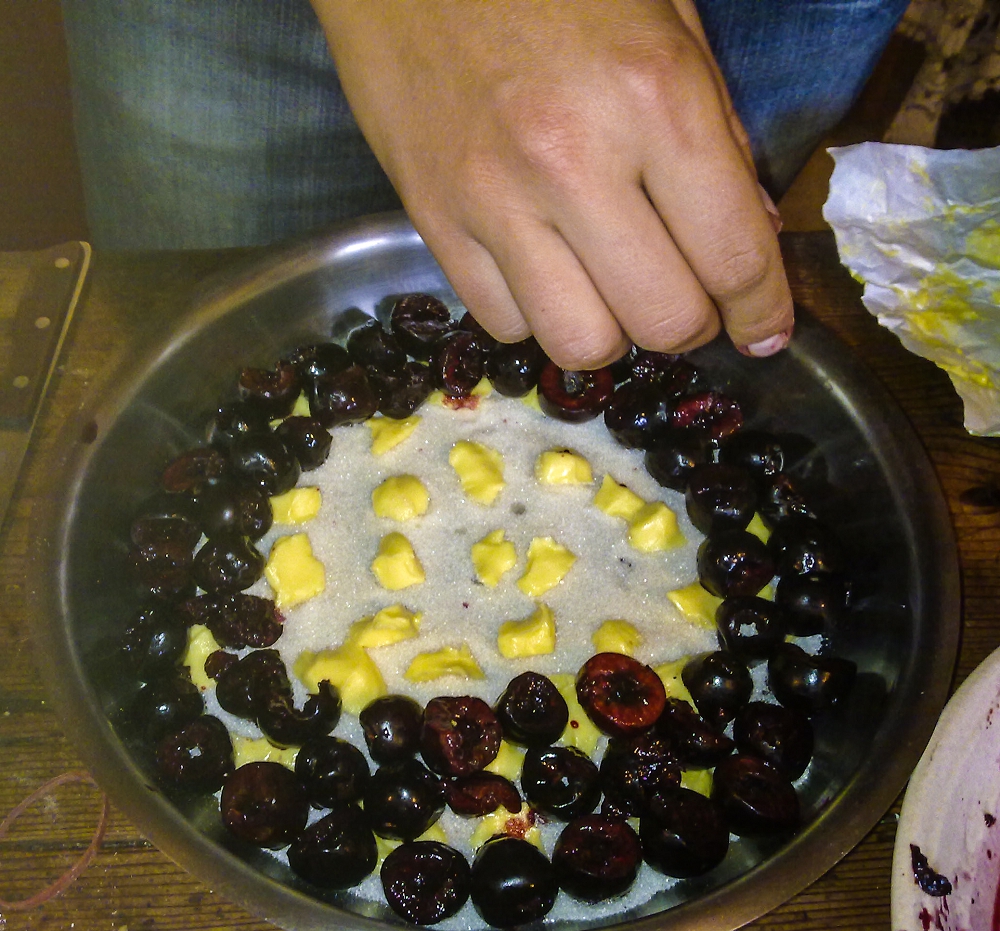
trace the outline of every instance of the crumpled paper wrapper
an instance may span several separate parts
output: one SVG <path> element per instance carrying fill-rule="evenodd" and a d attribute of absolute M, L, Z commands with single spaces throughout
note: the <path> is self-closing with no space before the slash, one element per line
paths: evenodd
<path fill-rule="evenodd" d="M 941 151 L 912 146 L 865 143 L 829 150 L 836 163 L 823 216 L 834 229 L 841 262 L 864 284 L 863 303 L 881 324 L 895 333 L 907 349 L 932 361 L 947 372 L 965 405 L 965 427 L 973 434 L 1000 436 L 1000 148 L 972 151 Z"/>

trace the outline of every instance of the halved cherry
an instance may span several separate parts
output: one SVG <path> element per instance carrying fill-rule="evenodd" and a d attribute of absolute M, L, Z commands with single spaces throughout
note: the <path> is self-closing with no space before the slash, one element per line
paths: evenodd
<path fill-rule="evenodd" d="M 595 418 L 605 409 L 614 392 L 614 378 L 609 367 L 590 371 L 566 371 L 550 360 L 541 371 L 538 384 L 538 398 L 540 407 L 548 415 L 567 422 L 581 422 Z"/>
<path fill-rule="evenodd" d="M 421 753 L 429 768 L 443 775 L 464 776 L 481 770 L 496 757 L 502 737 L 502 728 L 493 711 L 484 700 L 472 696 L 434 698 L 425 706 L 421 742 Z"/>
<path fill-rule="evenodd" d="M 623 654 L 611 653 L 599 653 L 587 661 L 581 669 L 576 680 L 576 692 L 581 705 L 597 727 L 609 735 L 628 735 L 652 726 L 662 713 L 666 700 L 663 683 L 654 670 Z"/>

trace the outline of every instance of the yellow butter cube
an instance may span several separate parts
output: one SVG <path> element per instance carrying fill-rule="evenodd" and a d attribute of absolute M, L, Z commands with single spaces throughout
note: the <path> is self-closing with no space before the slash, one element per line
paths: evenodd
<path fill-rule="evenodd" d="M 550 608 L 543 604 L 539 604 L 535 611 L 527 618 L 520 620 L 510 620 L 501 624 L 498 636 L 498 650 L 506 659 L 547 654 L 555 650 L 556 634 L 554 616 Z"/>
<path fill-rule="evenodd" d="M 270 501 L 274 522 L 280 524 L 292 524 L 303 523 L 316 517 L 319 512 L 321 504 L 321 493 L 319 488 L 311 486 L 295 487 L 284 494 L 271 497 Z"/>
<path fill-rule="evenodd" d="M 273 543 L 265 569 L 265 576 L 274 593 L 278 610 L 285 610 L 316 596 L 325 589 L 325 570 L 323 564 L 313 556 L 309 537 L 303 533 L 280 537 Z"/>
<path fill-rule="evenodd" d="M 496 757 L 485 767 L 486 771 L 502 776 L 515 784 L 520 777 L 526 750 L 502 739 L 500 747 Z"/>
<path fill-rule="evenodd" d="M 404 674 L 405 679 L 417 683 L 425 682 L 448 676 L 454 676 L 467 679 L 484 679 L 485 675 L 469 649 L 468 645 L 463 643 L 460 648 L 446 647 L 436 651 L 420 653 L 415 656 Z"/>
<path fill-rule="evenodd" d="M 537 598 L 560 583 L 576 561 L 576 555 L 550 537 L 533 539 L 529 547 L 525 571 L 517 583 L 522 592 L 531 597 Z"/>
<path fill-rule="evenodd" d="M 297 398 L 290 416 L 298 416 L 311 417 L 311 411 L 307 393 L 301 392 Z"/>
<path fill-rule="evenodd" d="M 411 520 L 426 513 L 429 503 L 429 495 L 426 488 L 418 478 L 412 475 L 401 475 L 391 476 L 381 483 L 372 493 L 373 512 L 379 517 L 401 521 Z"/>
<path fill-rule="evenodd" d="M 691 623 L 709 630 L 716 630 L 715 612 L 723 600 L 707 591 L 699 582 L 695 582 L 685 587 L 668 592 L 667 596 L 684 618 Z"/>
<path fill-rule="evenodd" d="M 215 685 L 215 681 L 205 673 L 205 662 L 210 655 L 221 648 L 210 631 L 206 626 L 197 624 L 189 628 L 187 634 L 187 647 L 182 664 L 188 667 L 191 680 L 200 690 L 205 691 Z"/>
<path fill-rule="evenodd" d="M 667 697 L 676 698 L 687 702 L 694 707 L 694 701 L 682 678 L 682 670 L 691 657 L 685 657 L 656 666 L 654 670 L 663 683 Z"/>
<path fill-rule="evenodd" d="M 366 649 L 382 647 L 416 637 L 419 631 L 419 626 L 422 614 L 409 612 L 404 606 L 398 604 L 382 609 L 371 617 L 364 618 L 352 624 L 348 632 L 347 641 Z"/>
<path fill-rule="evenodd" d="M 579 749 L 588 756 L 593 756 L 601 737 L 601 733 L 586 714 L 579 702 L 576 691 L 576 675 L 568 673 L 557 673 L 549 677 L 566 702 L 569 712 L 569 719 L 567 725 L 559 739 L 559 743 Z"/>
<path fill-rule="evenodd" d="M 483 376 L 471 392 L 472 396 L 482 398 L 488 397 L 492 394 L 494 389 L 492 384 L 486 376 Z"/>
<path fill-rule="evenodd" d="M 681 771 L 681 786 L 703 795 L 707 797 L 711 797 L 713 781 L 713 774 L 712 770 L 706 769 L 690 769 Z"/>
<path fill-rule="evenodd" d="M 316 693 L 320 682 L 327 680 L 339 690 L 345 711 L 356 715 L 372 701 L 387 694 L 387 688 L 383 677 L 378 667 L 364 649 L 354 643 L 348 641 L 336 648 L 317 652 L 303 651 L 293 664 L 293 672 L 311 693 Z"/>
<path fill-rule="evenodd" d="M 656 501 L 644 505 L 632 518 L 629 524 L 628 537 L 630 545 L 641 552 L 655 552 L 682 546 L 686 541 L 678 526 L 676 514 L 662 502 Z"/>
<path fill-rule="evenodd" d="M 517 812 L 512 813 L 502 806 L 480 819 L 470 839 L 470 845 L 476 850 L 492 837 L 498 834 L 505 834 L 526 840 L 544 852 L 540 830 L 534 822 L 534 817 L 527 805 L 522 803 L 521 809 Z"/>
<path fill-rule="evenodd" d="M 265 738 L 254 739 L 233 734 L 232 739 L 235 768 L 251 762 L 276 762 L 290 769 L 294 769 L 295 758 L 300 748 L 296 746 L 281 748 L 276 747 Z"/>
<path fill-rule="evenodd" d="M 592 636 L 592 640 L 596 652 L 608 652 L 617 653 L 633 656 L 644 640 L 638 630 L 630 623 L 624 620 L 612 619 L 602 623 Z"/>
<path fill-rule="evenodd" d="M 490 533 L 471 547 L 471 557 L 478 579 L 484 584 L 490 587 L 495 587 L 506 572 L 513 568 L 516 563 L 516 551 L 513 543 L 506 541 L 503 528 Z"/>
<path fill-rule="evenodd" d="M 771 532 L 764 524 L 759 514 L 756 511 L 746 528 L 748 532 L 758 537 L 762 542 L 766 544 L 770 538 Z"/>
<path fill-rule="evenodd" d="M 620 518 L 630 522 L 646 503 L 642 498 L 626 486 L 615 481 L 609 474 L 605 474 L 600 488 L 593 499 L 594 505 L 610 516 Z"/>
<path fill-rule="evenodd" d="M 414 432 L 421 419 L 418 415 L 412 415 L 402 420 L 381 416 L 368 419 L 366 424 L 372 434 L 371 451 L 373 455 L 379 456 L 383 455 L 403 442 Z"/>
<path fill-rule="evenodd" d="M 370 567 L 382 586 L 391 591 L 399 590 L 425 581 L 424 571 L 409 541 L 400 533 L 394 532 L 384 536 L 380 542 L 378 552 Z"/>
<path fill-rule="evenodd" d="M 498 451 L 477 442 L 463 440 L 456 443 L 449 452 L 449 463 L 457 474 L 465 494 L 474 500 L 486 505 L 492 504 L 504 486 L 502 457 Z"/>
<path fill-rule="evenodd" d="M 540 482 L 548 484 L 590 484 L 593 480 L 592 470 L 589 463 L 583 456 L 569 449 L 555 449 L 542 452 L 536 461 L 535 468 L 536 479 Z"/>
<path fill-rule="evenodd" d="M 538 400 L 538 391 L 537 386 L 533 386 L 526 395 L 522 396 L 522 402 L 528 407 L 540 413 L 543 413 Z"/>

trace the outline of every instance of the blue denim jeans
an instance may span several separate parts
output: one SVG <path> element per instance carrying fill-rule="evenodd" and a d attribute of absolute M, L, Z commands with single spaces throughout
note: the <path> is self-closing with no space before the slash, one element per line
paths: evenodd
<path fill-rule="evenodd" d="M 353 120 L 309 0 L 62 0 L 74 89 L 75 123 L 92 241 L 102 248 L 206 248 L 269 243 L 308 233 L 338 220 L 399 206 L 399 201 Z M 751 140 L 763 183 L 778 197 L 825 133 L 841 118 L 856 97 L 907 4 L 905 0 L 697 0 L 705 28 Z"/>

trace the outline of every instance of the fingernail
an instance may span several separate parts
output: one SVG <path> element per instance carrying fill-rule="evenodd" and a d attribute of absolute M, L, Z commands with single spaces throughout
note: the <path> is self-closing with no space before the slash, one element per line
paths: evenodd
<path fill-rule="evenodd" d="M 762 202 L 771 219 L 772 225 L 776 233 L 781 231 L 783 224 L 780 212 L 763 186 L 758 183 L 759 193 Z"/>
<path fill-rule="evenodd" d="M 758 342 L 737 347 L 739 352 L 746 356 L 760 358 L 772 356 L 786 347 L 792 335 L 792 327 L 788 329 Z"/>

